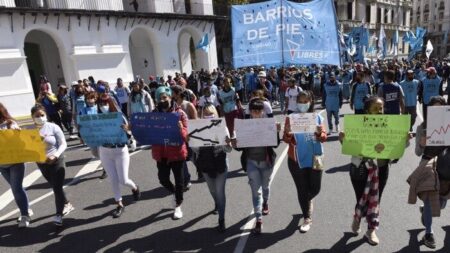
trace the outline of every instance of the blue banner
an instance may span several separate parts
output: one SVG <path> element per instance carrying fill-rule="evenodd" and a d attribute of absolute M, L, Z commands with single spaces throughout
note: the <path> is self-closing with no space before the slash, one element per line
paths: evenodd
<path fill-rule="evenodd" d="M 101 146 L 105 144 L 126 144 L 128 141 L 125 131 L 121 128 L 124 123 L 122 114 L 118 112 L 114 113 L 110 113 L 89 115 L 79 115 L 77 118 L 77 122 L 79 126 L 80 135 L 86 145 L 90 147 L 96 147 Z"/>
<path fill-rule="evenodd" d="M 318 64 L 325 64 L 340 65 L 338 33 L 337 24 L 333 1 L 329 0 L 316 0 L 306 3 L 295 3 L 284 0 L 274 0 L 261 3 L 245 5 L 236 5 L 232 6 L 233 63 L 235 68 L 256 65 Z"/>
<path fill-rule="evenodd" d="M 180 130 L 178 123 L 179 121 L 179 117 L 178 113 L 163 113 L 154 112 L 150 113 L 136 113 L 132 115 L 131 120 L 131 126 L 133 135 L 137 142 L 144 145 L 157 145 L 178 146 L 182 145 L 182 140 Z"/>

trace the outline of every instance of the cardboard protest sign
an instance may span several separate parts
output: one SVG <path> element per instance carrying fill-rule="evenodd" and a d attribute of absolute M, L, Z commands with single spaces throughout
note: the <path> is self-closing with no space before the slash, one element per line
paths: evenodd
<path fill-rule="evenodd" d="M 290 120 L 291 132 L 294 133 L 307 133 L 316 132 L 317 128 L 317 113 L 293 113 L 289 115 Z"/>
<path fill-rule="evenodd" d="M 278 141 L 277 138 L 277 130 L 276 123 L 274 118 L 260 118 L 256 119 L 235 119 L 235 127 L 237 144 L 237 148 L 252 147 L 276 146 Z"/>
<path fill-rule="evenodd" d="M 79 130 L 82 138 L 86 145 L 90 147 L 96 147 L 101 146 L 105 144 L 126 144 L 128 141 L 128 139 L 125 132 L 122 128 L 124 121 L 121 113 L 115 112 L 116 113 L 111 113 L 88 115 L 78 115 L 77 122 L 80 126 Z"/>
<path fill-rule="evenodd" d="M 39 129 L 32 129 L 30 130 L 0 130 L 0 164 L 9 164 L 29 162 L 44 162 L 46 159 L 45 144 L 42 139 L 39 133 Z"/>
<path fill-rule="evenodd" d="M 179 125 L 178 127 L 179 117 L 178 113 L 168 113 L 153 112 L 149 113 L 136 113 L 132 115 L 131 120 L 131 126 L 133 135 L 138 142 L 139 143 L 145 145 L 159 145 L 178 146 L 182 145 L 182 140 Z"/>
<path fill-rule="evenodd" d="M 344 122 L 345 136 L 342 148 L 342 153 L 349 155 L 381 159 L 397 159 L 403 156 L 405 148 L 407 135 L 409 131 L 410 123 L 410 115 L 344 115 Z"/>
<path fill-rule="evenodd" d="M 228 130 L 224 118 L 220 118 L 216 119 L 207 119 L 189 120 L 188 126 L 189 140 L 189 146 L 192 147 L 215 146 L 218 145 L 226 145 L 225 140 L 228 135 Z"/>
<path fill-rule="evenodd" d="M 450 146 L 450 106 L 428 106 L 428 114 L 426 134 L 427 138 L 427 146 Z"/>

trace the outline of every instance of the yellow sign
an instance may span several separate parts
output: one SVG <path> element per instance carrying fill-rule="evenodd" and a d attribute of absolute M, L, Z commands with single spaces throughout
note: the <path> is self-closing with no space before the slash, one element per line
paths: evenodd
<path fill-rule="evenodd" d="M 30 130 L 0 130 L 0 164 L 10 164 L 28 162 L 44 162 L 46 159 L 45 145 L 37 129 Z"/>

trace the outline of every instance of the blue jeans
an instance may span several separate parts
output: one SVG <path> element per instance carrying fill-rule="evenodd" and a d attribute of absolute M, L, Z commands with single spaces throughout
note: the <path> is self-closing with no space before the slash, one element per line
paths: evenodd
<path fill-rule="evenodd" d="M 14 164 L 9 167 L 5 168 L 0 168 L 0 172 L 6 180 L 10 185 L 16 203 L 20 210 L 22 216 L 29 216 L 28 210 L 29 208 L 29 203 L 27 195 L 25 190 L 22 185 L 24 177 L 25 167 L 26 166 L 22 163 L 18 164 Z"/>
<path fill-rule="evenodd" d="M 252 193 L 252 198 L 255 216 L 256 216 L 257 220 L 260 220 L 262 216 L 262 203 L 268 201 L 270 193 L 269 184 L 273 169 L 274 168 L 264 161 L 260 162 L 248 159 L 247 162 L 247 173 Z M 261 187 L 262 189 L 262 195 L 261 192 Z"/>
<path fill-rule="evenodd" d="M 328 110 L 328 109 L 326 110 L 327 114 L 328 126 L 331 131 L 333 129 L 332 118 L 333 116 L 335 120 L 335 125 L 338 126 L 339 124 L 339 111 L 338 109 L 332 110 Z"/>
<path fill-rule="evenodd" d="M 226 202 L 225 189 L 225 185 L 227 177 L 227 171 L 224 172 L 219 174 L 218 175 L 217 173 L 215 178 L 210 177 L 207 173 L 204 173 L 204 177 L 207 184 L 210 192 L 214 200 L 215 206 L 217 208 L 219 215 L 219 220 L 223 220 L 225 217 L 225 208 Z"/>
<path fill-rule="evenodd" d="M 432 212 L 430 200 L 428 198 L 424 200 L 423 216 L 424 224 L 426 229 L 426 233 L 429 234 L 429 233 L 433 233 L 432 226 Z"/>

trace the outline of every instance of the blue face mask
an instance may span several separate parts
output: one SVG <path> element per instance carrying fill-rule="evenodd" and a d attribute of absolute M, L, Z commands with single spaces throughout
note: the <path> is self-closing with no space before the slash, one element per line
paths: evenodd
<path fill-rule="evenodd" d="M 308 110 L 310 106 L 310 103 L 297 103 L 297 110 L 301 113 L 306 113 Z"/>

